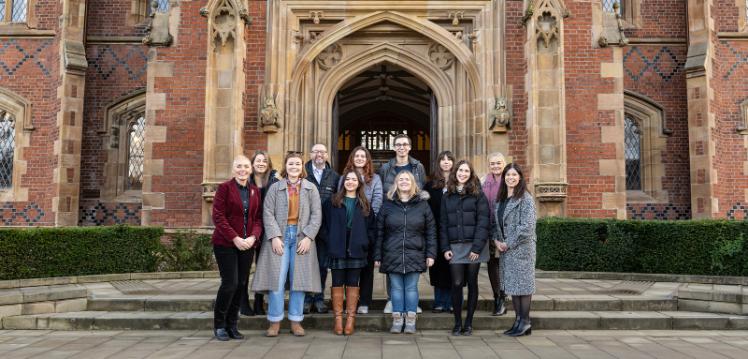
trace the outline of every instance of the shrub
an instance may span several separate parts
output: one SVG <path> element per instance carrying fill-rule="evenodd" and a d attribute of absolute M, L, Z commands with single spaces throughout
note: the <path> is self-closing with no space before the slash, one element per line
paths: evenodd
<path fill-rule="evenodd" d="M 209 235 L 202 234 L 198 234 L 194 232 L 178 232 L 172 236 L 172 241 L 162 247 L 159 256 L 162 261 L 160 269 L 166 271 L 201 271 L 214 269 L 213 253 Z"/>
<path fill-rule="evenodd" d="M 537 229 L 538 241 L 537 267 L 547 270 L 602 271 L 653 273 L 720 275 L 748 276 L 748 246 L 745 242 L 748 237 L 748 222 L 719 220 L 677 221 L 604 220 L 582 219 L 547 218 L 539 220 Z"/>
<path fill-rule="evenodd" d="M 160 247 L 160 238 L 163 234 L 163 228 L 147 227 L 112 226 L 108 227 L 27 228 L 0 229 L 0 279 L 13 279 L 135 272 L 151 272 L 157 269 L 157 252 Z"/>

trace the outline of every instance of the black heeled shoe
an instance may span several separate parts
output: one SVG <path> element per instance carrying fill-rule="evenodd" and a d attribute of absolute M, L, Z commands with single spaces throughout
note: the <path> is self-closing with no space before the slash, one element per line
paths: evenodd
<path fill-rule="evenodd" d="M 457 323 L 453 328 L 452 333 L 453 336 L 460 336 L 461 334 L 461 324 Z"/>
<path fill-rule="evenodd" d="M 517 317 L 511 328 L 503 332 L 504 335 L 508 335 L 516 330 L 519 324 L 520 320 L 521 319 Z"/>
<path fill-rule="evenodd" d="M 503 297 L 499 297 L 494 299 L 494 309 L 492 315 L 495 316 L 501 316 L 507 313 L 507 309 L 505 305 L 505 298 Z"/>
<path fill-rule="evenodd" d="M 227 328 L 226 331 L 228 335 L 231 339 L 236 339 L 240 340 L 245 338 L 245 336 L 239 332 L 237 328 L 235 327 L 230 327 L 232 328 Z"/>
<path fill-rule="evenodd" d="M 214 329 L 214 335 L 217 340 L 222 341 L 229 341 L 230 339 L 229 335 L 226 329 L 222 328 L 217 328 L 219 329 Z"/>
<path fill-rule="evenodd" d="M 508 334 L 509 336 L 516 337 L 527 335 L 531 335 L 532 332 L 531 327 L 531 322 L 528 320 L 520 320 L 520 322 L 518 326 L 515 330 L 515 331 Z"/>

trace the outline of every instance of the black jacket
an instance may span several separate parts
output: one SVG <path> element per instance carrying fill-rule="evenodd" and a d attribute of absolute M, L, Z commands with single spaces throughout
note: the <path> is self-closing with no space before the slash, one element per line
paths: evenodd
<path fill-rule="evenodd" d="M 380 273 L 399 273 L 424 272 L 426 268 L 426 258 L 436 259 L 437 252 L 436 224 L 428 204 L 428 192 L 421 191 L 410 200 L 404 203 L 399 200 L 385 200 L 377 218 L 377 238 L 374 248 L 373 260 L 381 262 Z"/>
<path fill-rule="evenodd" d="M 397 161 L 395 157 L 390 160 L 381 166 L 378 172 L 383 184 L 383 189 L 384 193 L 387 193 L 394 182 L 396 176 L 395 169 Z M 426 174 L 425 169 L 422 163 L 413 157 L 409 157 L 409 162 L 413 169 L 412 172 L 419 188 L 423 188 L 426 182 Z"/>
<path fill-rule="evenodd" d="M 429 281 L 432 286 L 443 288 L 451 288 L 452 284 L 449 263 L 444 257 L 442 253 L 445 251 L 441 248 L 439 248 L 436 260 L 433 266 L 429 268 Z M 444 197 L 444 192 L 442 188 L 433 188 L 437 185 L 434 180 L 430 181 L 424 186 L 424 190 L 428 192 L 430 196 L 428 202 L 434 216 L 435 220 L 440 220 L 441 202 Z M 440 238 L 439 230 L 441 230 L 437 224 L 437 238 Z"/>
<path fill-rule="evenodd" d="M 312 161 L 309 161 L 304 165 L 307 173 L 307 180 L 314 184 L 317 188 L 319 192 L 321 202 L 323 203 L 329 199 L 337 190 L 340 176 L 330 167 L 329 163 L 326 163 L 320 182 L 317 181 L 314 175 Z"/>
<path fill-rule="evenodd" d="M 327 239 L 326 244 L 329 258 L 346 258 L 367 259 L 370 245 L 375 240 L 373 218 L 373 214 L 366 216 L 363 215 L 361 207 L 357 205 L 353 218 L 350 238 L 347 241 L 347 220 L 346 207 L 342 204 L 340 208 L 332 206 L 332 201 L 328 200 L 322 205 L 323 215 L 323 229 L 326 233 Z"/>
<path fill-rule="evenodd" d="M 472 195 L 462 195 L 455 193 L 448 193 L 442 198 L 440 214 L 440 250 L 444 251 L 449 250 L 451 243 L 472 243 L 471 250 L 474 253 L 481 253 L 489 238 L 490 215 L 491 215 L 487 199 L 483 193 L 479 192 L 478 196 Z"/>

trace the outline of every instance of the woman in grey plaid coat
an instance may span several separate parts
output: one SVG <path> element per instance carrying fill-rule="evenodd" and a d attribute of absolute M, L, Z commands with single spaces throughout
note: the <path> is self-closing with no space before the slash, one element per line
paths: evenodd
<path fill-rule="evenodd" d="M 291 323 L 291 330 L 294 335 L 302 337 L 305 333 L 302 327 L 304 298 L 306 292 L 318 293 L 322 292 L 316 248 L 313 242 L 321 225 L 321 207 L 319 193 L 315 185 L 305 179 L 306 175 L 300 153 L 292 152 L 286 155 L 281 175 L 283 179 L 271 186 L 266 195 L 263 212 L 265 242 L 261 247 L 260 255 L 252 285 L 252 291 L 269 293 L 267 317 L 270 323 L 266 335 L 270 337 L 278 336 L 280 322 L 284 316 L 285 289 L 287 285 L 290 289 L 288 311 L 288 316 Z"/>
<path fill-rule="evenodd" d="M 495 216 L 494 237 L 497 241 L 496 246 L 502 253 L 501 267 L 503 288 L 506 293 L 512 296 L 512 303 L 517 317 L 512 328 L 503 333 L 512 336 L 531 335 L 531 324 L 529 314 L 532 295 L 535 291 L 536 232 L 536 212 L 533 198 L 527 190 L 525 178 L 519 166 L 515 164 L 508 164 L 502 173 L 502 180 L 495 209 Z"/>

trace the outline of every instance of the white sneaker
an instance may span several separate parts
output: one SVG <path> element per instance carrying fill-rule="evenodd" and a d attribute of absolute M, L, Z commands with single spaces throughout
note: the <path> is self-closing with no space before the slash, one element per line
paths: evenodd
<path fill-rule="evenodd" d="M 383 312 L 386 314 L 391 314 L 392 312 L 392 302 L 388 300 L 384 308 Z"/>
<path fill-rule="evenodd" d="M 417 306 L 417 310 L 416 313 L 421 314 L 423 312 L 421 307 L 419 306 Z"/>
<path fill-rule="evenodd" d="M 367 314 L 369 313 L 369 309 L 368 306 L 359 306 L 357 310 L 357 313 L 360 314 Z"/>

